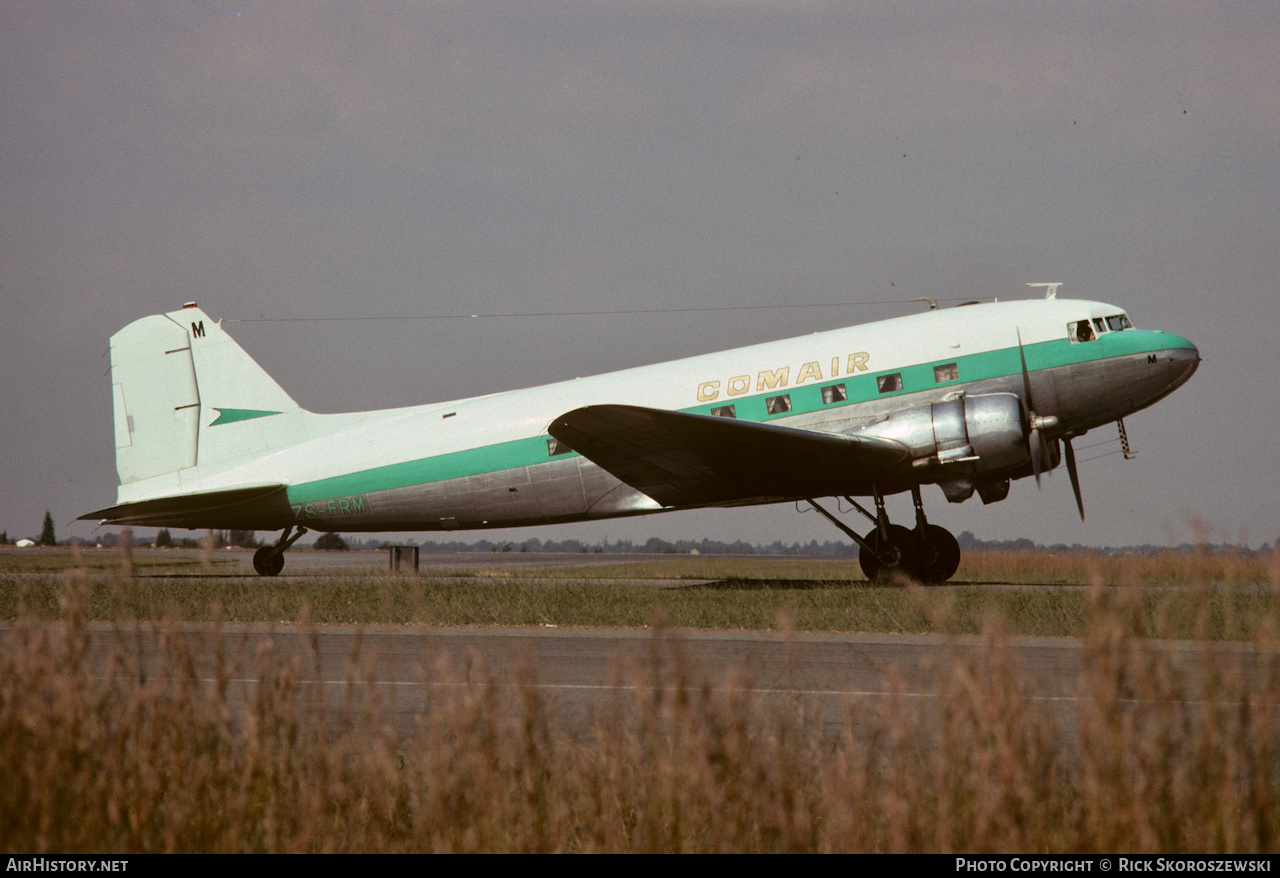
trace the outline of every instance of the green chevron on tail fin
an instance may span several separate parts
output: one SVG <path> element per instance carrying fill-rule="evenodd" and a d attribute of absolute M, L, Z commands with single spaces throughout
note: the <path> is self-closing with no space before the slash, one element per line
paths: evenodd
<path fill-rule="evenodd" d="M 281 414 L 279 411 L 269 411 L 245 409 L 219 408 L 214 407 L 214 411 L 218 413 L 217 418 L 209 424 L 210 427 L 249 420 Z"/>

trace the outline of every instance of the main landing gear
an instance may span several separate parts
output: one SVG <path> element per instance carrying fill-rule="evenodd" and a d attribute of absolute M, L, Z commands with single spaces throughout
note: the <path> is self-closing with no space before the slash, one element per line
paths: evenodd
<path fill-rule="evenodd" d="M 946 529 L 928 523 L 925 517 L 919 486 L 912 486 L 917 525 L 914 530 L 889 523 L 881 492 L 875 491 L 875 515 L 869 512 L 850 497 L 843 498 L 877 526 L 863 537 L 858 535 L 841 521 L 811 499 L 806 502 L 854 540 L 860 546 L 859 563 L 865 575 L 875 583 L 887 582 L 897 570 L 925 583 L 936 584 L 950 579 L 958 569 L 961 553 L 955 537 Z"/>
<path fill-rule="evenodd" d="M 286 528 L 279 539 L 274 545 L 261 547 L 253 555 L 253 566 L 257 573 L 264 576 L 275 576 L 279 574 L 285 565 L 284 552 L 308 531 L 306 527 L 299 527 L 297 533 L 290 537 L 293 526 Z"/>

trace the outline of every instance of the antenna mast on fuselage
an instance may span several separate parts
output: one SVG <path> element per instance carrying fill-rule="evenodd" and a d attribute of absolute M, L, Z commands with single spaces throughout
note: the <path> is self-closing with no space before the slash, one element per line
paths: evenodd
<path fill-rule="evenodd" d="M 1045 300 L 1056 299 L 1057 291 L 1059 287 L 1063 285 L 1062 282 L 1039 282 L 1035 283 L 1027 283 L 1026 285 L 1033 288 L 1040 287 L 1044 287 L 1046 291 L 1045 296 Z"/>

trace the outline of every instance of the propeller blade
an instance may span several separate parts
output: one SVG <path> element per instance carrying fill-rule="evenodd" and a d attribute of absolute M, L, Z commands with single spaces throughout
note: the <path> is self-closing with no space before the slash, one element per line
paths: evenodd
<path fill-rule="evenodd" d="M 1028 443 L 1034 477 L 1038 488 L 1041 488 L 1041 475 L 1045 454 L 1044 442 L 1036 425 L 1037 420 L 1032 395 L 1028 369 L 1026 363 L 1024 350 L 1019 328 L 1016 328 L 1021 366 L 1025 403 L 1027 411 L 1029 429 Z"/>
<path fill-rule="evenodd" d="M 1071 483 L 1075 496 L 1076 502 L 1081 520 L 1084 520 L 1084 510 L 1075 457 L 1071 439 L 1064 439 L 1066 464 Z"/>
<path fill-rule="evenodd" d="M 1029 450 L 1033 472 L 1038 489 L 1041 487 L 1041 474 L 1043 470 L 1044 449 L 1043 440 L 1038 429 L 1033 427 L 1030 432 L 1029 441 Z"/>
<path fill-rule="evenodd" d="M 1034 412 L 1035 406 L 1032 397 L 1031 385 L 1020 332 L 1020 328 L 1017 329 L 1018 346 L 1020 358 L 1025 402 L 1029 412 Z"/>

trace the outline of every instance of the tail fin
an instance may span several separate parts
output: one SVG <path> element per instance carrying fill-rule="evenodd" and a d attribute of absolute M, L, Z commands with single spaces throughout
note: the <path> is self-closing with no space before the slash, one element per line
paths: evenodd
<path fill-rule="evenodd" d="M 117 470 L 122 485 L 193 467 L 256 453 L 298 440 L 296 418 L 273 418 L 303 411 L 222 328 L 193 303 L 180 310 L 137 320 L 112 336 L 110 347 Z M 223 426 L 240 424 L 237 429 L 223 430 Z"/>

